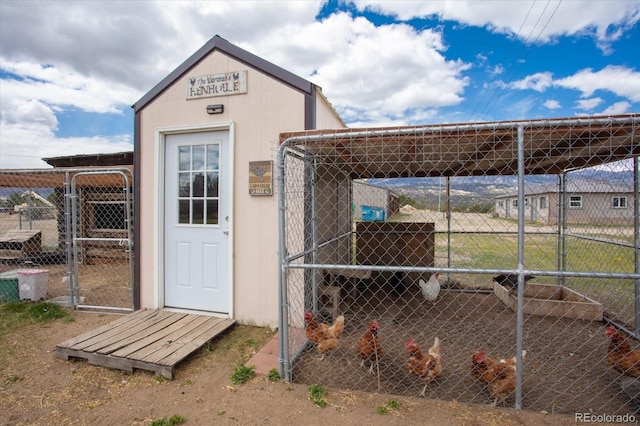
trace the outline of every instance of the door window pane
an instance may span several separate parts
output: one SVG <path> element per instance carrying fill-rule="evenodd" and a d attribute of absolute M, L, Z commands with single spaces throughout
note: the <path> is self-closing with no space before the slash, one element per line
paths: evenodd
<path fill-rule="evenodd" d="M 219 177 L 217 172 L 213 172 L 211 173 L 207 173 L 207 197 L 213 197 L 217 198 L 218 196 L 218 179 Z"/>
<path fill-rule="evenodd" d="M 182 146 L 178 148 L 179 150 L 179 171 L 186 171 L 190 170 L 190 147 L 186 146 Z"/>
<path fill-rule="evenodd" d="M 207 170 L 219 170 L 219 145 L 207 145 L 207 162 L 206 166 Z"/>
<path fill-rule="evenodd" d="M 193 200 L 192 205 L 193 206 L 192 211 L 192 223 L 195 224 L 203 224 L 204 222 L 204 202 L 201 200 Z"/>
<path fill-rule="evenodd" d="M 219 159 L 220 155 L 220 145 L 216 143 L 204 145 L 182 146 L 178 147 L 178 222 L 182 224 L 202 224 L 215 225 L 219 224 L 219 191 L 220 169 Z"/>
<path fill-rule="evenodd" d="M 192 146 L 192 162 L 193 166 L 192 167 L 193 170 L 203 170 L 205 163 L 205 148 L 204 144 L 199 146 Z"/>
<path fill-rule="evenodd" d="M 179 203 L 179 223 L 184 224 L 189 224 L 190 222 L 190 208 L 189 204 L 190 204 L 189 200 L 180 200 Z"/>
<path fill-rule="evenodd" d="M 179 173 L 179 187 L 178 196 L 181 197 L 189 197 L 190 195 L 190 174 L 188 173 Z"/>
<path fill-rule="evenodd" d="M 204 174 L 202 173 L 195 173 L 193 176 L 193 191 L 192 196 L 195 197 L 203 197 L 204 195 Z"/>

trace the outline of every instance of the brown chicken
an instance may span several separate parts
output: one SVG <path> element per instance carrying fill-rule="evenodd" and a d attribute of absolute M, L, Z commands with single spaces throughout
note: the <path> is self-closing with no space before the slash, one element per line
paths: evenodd
<path fill-rule="evenodd" d="M 617 330 L 611 324 L 606 330 L 606 335 L 610 340 L 607 353 L 607 362 L 615 369 L 625 374 L 635 377 L 640 377 L 640 350 L 632 350 L 625 336 Z"/>
<path fill-rule="evenodd" d="M 487 357 L 482 351 L 478 350 L 472 356 L 472 360 L 471 375 L 479 380 L 486 385 L 490 394 L 494 399 L 492 406 L 495 407 L 499 401 L 503 404 L 509 396 L 515 391 L 516 383 L 516 358 L 497 360 L 491 357 Z M 526 351 L 523 351 L 522 357 L 526 357 Z"/>
<path fill-rule="evenodd" d="M 368 322 L 367 329 L 366 331 L 359 340 L 356 349 L 358 355 L 362 360 L 361 367 L 365 367 L 365 362 L 370 362 L 369 374 L 373 373 L 374 362 L 377 365 L 379 358 L 383 353 L 378 335 L 379 323 L 375 319 Z"/>
<path fill-rule="evenodd" d="M 424 397 L 427 386 L 433 379 L 439 375 L 442 370 L 441 358 L 440 341 L 438 337 L 435 337 L 433 345 L 429 349 L 426 355 L 424 354 L 413 340 L 408 340 L 406 344 L 406 348 L 410 355 L 407 364 L 407 371 L 411 374 L 421 377 L 425 385 L 420 395 Z"/>
<path fill-rule="evenodd" d="M 342 315 L 338 316 L 330 327 L 328 324 L 318 322 L 316 317 L 311 311 L 307 311 L 304 316 L 306 324 L 305 332 L 307 337 L 317 348 L 322 355 L 321 360 L 327 352 L 336 348 L 342 335 L 344 324 L 344 316 Z"/>

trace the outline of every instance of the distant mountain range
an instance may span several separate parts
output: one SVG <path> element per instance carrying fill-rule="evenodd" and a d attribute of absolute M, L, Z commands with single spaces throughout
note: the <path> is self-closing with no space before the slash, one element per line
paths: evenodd
<path fill-rule="evenodd" d="M 451 177 L 450 184 L 451 204 L 458 206 L 467 206 L 477 204 L 493 204 L 494 197 L 517 191 L 518 176 L 487 176 L 485 177 Z M 398 179 L 372 179 L 366 180 L 369 184 L 390 189 L 397 194 L 406 196 L 428 207 L 437 206 L 439 201 L 444 202 L 446 179 L 442 178 L 400 178 Z M 610 171 L 593 168 L 574 172 L 569 175 L 568 179 L 574 179 L 598 181 L 606 181 L 616 185 L 633 187 L 633 170 Z M 529 175 L 524 178 L 526 187 L 541 185 L 555 184 L 558 179 L 556 175 Z"/>

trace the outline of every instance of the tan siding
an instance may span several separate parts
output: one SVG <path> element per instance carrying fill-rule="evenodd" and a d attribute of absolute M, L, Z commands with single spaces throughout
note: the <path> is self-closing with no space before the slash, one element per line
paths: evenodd
<path fill-rule="evenodd" d="M 316 127 L 319 129 L 331 129 L 344 128 L 346 127 L 336 112 L 327 100 L 318 88 L 316 99 Z"/>
<path fill-rule="evenodd" d="M 279 133 L 304 128 L 304 95 L 241 63 L 237 62 L 218 52 L 214 52 L 175 83 L 141 112 L 141 156 L 140 173 L 141 195 L 140 199 L 141 217 L 140 232 L 142 249 L 140 259 L 141 307 L 154 307 L 154 269 L 163 267 L 156 264 L 152 249 L 158 225 L 152 221 L 156 204 L 155 192 L 152 187 L 155 177 L 155 141 L 157 128 L 194 125 L 231 121 L 235 123 L 234 219 L 232 233 L 234 240 L 234 316 L 239 322 L 276 326 L 278 318 L 278 264 L 277 251 L 278 245 L 277 196 L 248 196 L 248 161 L 275 160 Z M 192 100 L 186 101 L 186 77 L 248 69 L 248 94 Z M 217 115 L 206 114 L 206 104 L 224 104 L 224 113 Z"/>

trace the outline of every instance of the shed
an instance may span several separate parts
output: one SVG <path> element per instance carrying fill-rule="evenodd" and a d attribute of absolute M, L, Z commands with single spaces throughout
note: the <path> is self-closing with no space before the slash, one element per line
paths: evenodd
<path fill-rule="evenodd" d="M 380 187 L 361 180 L 357 180 L 353 182 L 352 193 L 352 200 L 353 218 L 357 220 L 372 220 L 367 218 L 367 210 L 371 210 L 376 209 L 382 211 L 381 220 L 388 218 L 399 211 L 399 195 L 387 188 Z"/>
<path fill-rule="evenodd" d="M 274 184 L 277 178 L 291 180 L 293 176 L 276 177 L 274 163 L 281 132 L 304 129 L 344 128 L 345 124 L 316 85 L 230 43 L 216 35 L 135 103 L 134 153 L 135 177 L 139 185 L 136 190 L 136 285 L 136 308 L 170 308 L 201 311 L 258 325 L 276 326 L 278 321 L 278 207 Z"/>

